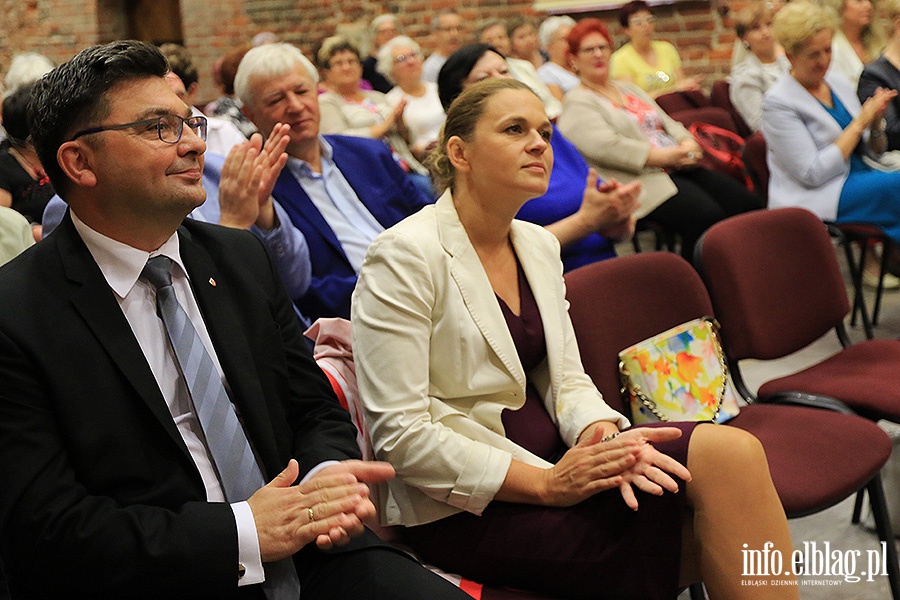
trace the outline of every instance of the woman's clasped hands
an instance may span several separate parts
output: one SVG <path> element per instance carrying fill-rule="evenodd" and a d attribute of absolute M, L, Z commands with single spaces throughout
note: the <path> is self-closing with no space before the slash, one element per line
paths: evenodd
<path fill-rule="evenodd" d="M 678 484 L 673 477 L 690 482 L 691 476 L 686 467 L 670 457 L 657 451 L 652 444 L 676 439 L 682 434 L 678 428 L 639 428 L 628 430 L 607 441 L 603 441 L 604 431 L 602 427 L 589 427 L 574 446 L 568 450 L 554 467 L 546 470 L 544 483 L 547 505 L 563 507 L 574 505 L 602 491 L 618 487 L 626 504 L 633 510 L 638 510 L 638 503 L 634 488 L 653 495 L 662 495 L 665 491 L 678 492 Z"/>

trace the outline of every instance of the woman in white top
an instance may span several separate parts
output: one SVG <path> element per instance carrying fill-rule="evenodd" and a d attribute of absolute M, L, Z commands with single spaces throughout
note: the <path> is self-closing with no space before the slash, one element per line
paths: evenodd
<path fill-rule="evenodd" d="M 758 548 L 768 542 L 779 552 L 790 554 L 790 535 L 761 445 L 747 433 L 725 425 L 682 423 L 630 428 L 627 420 L 608 406 L 583 369 L 567 308 L 557 240 L 541 227 L 514 219 L 525 202 L 546 192 L 553 164 L 552 127 L 539 99 L 523 83 L 502 77 L 471 85 L 451 104 L 440 144 L 431 158 L 438 178 L 449 186 L 439 200 L 379 235 L 368 250 L 352 303 L 353 340 L 361 397 L 376 456 L 393 464 L 398 476 L 378 489 L 381 522 L 403 526 L 406 541 L 430 563 L 470 578 L 560 598 L 615 598 L 619 600 L 672 600 L 682 585 L 703 579 L 712 599 L 797 599 L 795 576 L 773 577 L 768 588 L 741 586 L 742 547 Z"/>
<path fill-rule="evenodd" d="M 832 44 L 831 72 L 840 74 L 848 79 L 855 87 L 858 83 L 859 78 L 865 64 L 877 58 L 884 47 L 884 40 L 874 23 L 874 6 L 872 0 L 821 0 L 821 4 L 833 10 L 839 19 L 839 27 L 835 32 Z"/>
<path fill-rule="evenodd" d="M 340 35 L 325 39 L 317 55 L 318 66 L 322 71 L 329 90 L 319 97 L 320 119 L 320 133 L 325 134 L 336 134 L 381 139 L 389 145 L 409 173 L 428 179 L 428 171 L 415 157 L 409 148 L 407 138 L 408 134 L 403 119 L 405 101 L 391 107 L 384 94 L 373 90 L 364 90 L 359 87 L 362 77 L 362 63 L 359 50 L 348 40 Z"/>
<path fill-rule="evenodd" d="M 548 54 L 549 60 L 538 68 L 538 74 L 556 98 L 562 100 L 565 94 L 579 84 L 579 78 L 571 69 L 568 58 L 568 44 L 566 39 L 571 29 L 575 24 L 575 20 L 567 16 L 554 16 L 548 18 L 541 23 L 539 30 L 539 37 L 542 47 Z"/>
<path fill-rule="evenodd" d="M 735 18 L 735 31 L 747 52 L 744 60 L 734 66 L 730 78 L 730 99 L 735 108 L 750 128 L 755 131 L 761 128 L 762 102 L 766 91 L 789 70 L 790 64 L 777 45 L 772 27 L 773 14 L 766 4 L 758 3 L 740 12 Z"/>
<path fill-rule="evenodd" d="M 405 102 L 402 118 L 408 132 L 410 150 L 421 161 L 434 146 L 445 119 L 445 114 L 439 98 L 437 84 L 422 80 L 422 54 L 420 46 L 408 36 L 398 36 L 385 43 L 378 51 L 377 70 L 396 85 L 386 95 L 386 99 L 391 106 L 395 107 Z"/>

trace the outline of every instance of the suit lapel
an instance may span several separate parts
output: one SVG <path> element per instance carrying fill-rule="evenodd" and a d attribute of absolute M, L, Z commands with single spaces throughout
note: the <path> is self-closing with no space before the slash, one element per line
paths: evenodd
<path fill-rule="evenodd" d="M 386 228 L 390 227 L 407 215 L 396 216 L 391 213 L 387 199 L 390 195 L 388 190 L 383 189 L 382 178 L 374 178 L 371 174 L 371 169 L 378 169 L 380 165 L 368 165 L 369 169 L 357 163 L 358 156 L 351 151 L 342 152 L 344 141 L 329 137 L 328 141 L 332 145 L 334 162 L 360 201 L 382 227 Z"/>
<path fill-rule="evenodd" d="M 242 328 L 232 300 L 236 291 L 227 289 L 228 281 L 221 273 L 209 253 L 194 241 L 189 231 L 182 227 L 179 231 L 181 256 L 189 275 L 192 289 L 231 392 L 231 399 L 236 408 L 252 446 L 261 459 L 260 464 L 267 479 L 276 473 L 266 473 L 265 464 L 277 464 L 278 453 L 271 425 L 272 421 L 254 365 L 253 353 Z"/>
<path fill-rule="evenodd" d="M 333 230 L 327 223 L 288 167 L 284 167 L 279 175 L 273 190 L 273 195 L 287 212 L 294 221 L 299 220 L 305 222 L 311 229 L 315 231 L 342 256 L 345 256 L 343 249 Z"/>
<path fill-rule="evenodd" d="M 513 220 L 511 235 L 512 243 L 536 302 L 542 320 L 548 360 L 551 374 L 558 376 L 563 372 L 564 336 L 565 329 L 563 320 L 567 313 L 562 298 L 558 292 L 559 286 L 553 281 L 559 277 L 561 268 L 558 260 L 539 250 L 544 249 L 545 245 L 536 243 L 533 235 L 529 235 L 523 230 L 530 225 Z M 552 384 L 554 389 L 558 388 L 560 382 L 554 377 Z"/>
<path fill-rule="evenodd" d="M 133 387 L 137 395 L 147 407 L 169 436 L 182 450 L 189 459 L 189 453 L 171 415 L 154 376 L 138 343 L 108 284 L 89 251 L 81 239 L 67 213 L 59 227 L 58 242 L 61 258 L 67 277 L 72 284 L 71 302 L 106 352 L 113 364 L 118 368 Z"/>
<path fill-rule="evenodd" d="M 459 290 L 468 311 L 476 325 L 491 348 L 518 383 L 524 388 L 526 379 L 515 345 L 499 305 L 483 267 L 457 215 L 449 190 L 436 202 L 436 210 L 440 240 L 443 247 L 451 256 L 450 272 Z"/>

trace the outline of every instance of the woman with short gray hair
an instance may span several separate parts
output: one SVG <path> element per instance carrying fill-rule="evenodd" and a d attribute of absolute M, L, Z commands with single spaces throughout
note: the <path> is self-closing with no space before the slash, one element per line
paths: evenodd
<path fill-rule="evenodd" d="M 437 84 L 422 80 L 422 54 L 420 46 L 408 36 L 397 36 L 385 43 L 379 51 L 377 66 L 379 72 L 397 85 L 386 94 L 386 99 L 393 108 L 405 101 L 402 119 L 408 131 L 410 151 L 421 161 L 434 146 L 445 119 L 445 114 L 439 98 Z"/>

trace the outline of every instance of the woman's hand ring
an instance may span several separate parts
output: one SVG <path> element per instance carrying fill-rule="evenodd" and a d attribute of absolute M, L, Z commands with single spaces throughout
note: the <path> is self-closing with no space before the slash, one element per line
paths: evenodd
<path fill-rule="evenodd" d="M 689 160 L 693 160 L 696 156 L 696 155 L 693 151 L 689 151 L 691 152 L 688 152 L 687 157 Z"/>

